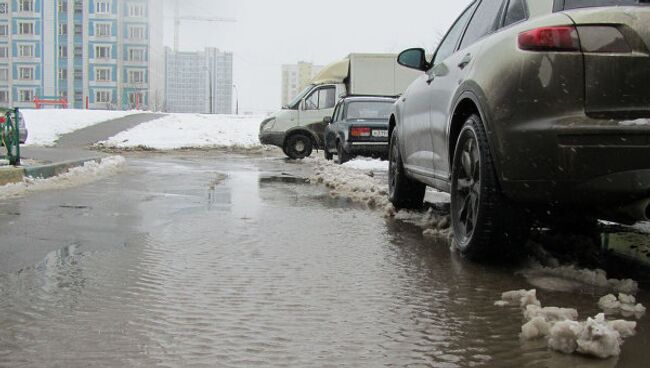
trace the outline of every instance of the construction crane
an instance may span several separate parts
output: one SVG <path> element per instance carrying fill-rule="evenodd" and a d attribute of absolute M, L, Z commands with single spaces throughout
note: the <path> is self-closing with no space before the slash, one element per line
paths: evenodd
<path fill-rule="evenodd" d="M 180 1 L 176 0 L 175 3 L 174 28 L 174 50 L 179 52 L 179 41 L 180 27 L 181 21 L 208 22 L 227 22 L 234 23 L 238 21 L 233 18 L 216 17 L 208 16 L 180 16 Z"/>

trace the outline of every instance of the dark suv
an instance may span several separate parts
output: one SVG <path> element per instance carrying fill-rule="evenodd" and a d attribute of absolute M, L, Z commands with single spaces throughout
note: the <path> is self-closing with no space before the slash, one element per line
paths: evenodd
<path fill-rule="evenodd" d="M 422 77 L 414 82 L 396 105 L 390 121 L 390 198 L 397 208 L 421 207 L 426 185 L 451 193 L 451 215 L 456 244 L 467 256 L 477 257 L 524 240 L 529 230 L 527 214 L 566 213 L 578 214 L 578 218 L 600 218 L 623 222 L 647 220 L 650 215 L 650 35 L 650 8 L 644 0 L 479 0 L 469 5 L 444 37 L 431 60 L 427 60 L 423 49 L 408 49 L 399 56 L 399 64 L 423 71 Z"/>

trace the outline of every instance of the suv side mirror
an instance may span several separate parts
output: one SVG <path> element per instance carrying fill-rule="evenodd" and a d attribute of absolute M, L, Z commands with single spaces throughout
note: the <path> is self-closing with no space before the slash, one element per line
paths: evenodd
<path fill-rule="evenodd" d="M 323 123 L 327 124 L 327 125 L 331 124 L 333 120 L 331 116 L 325 116 L 323 119 Z"/>
<path fill-rule="evenodd" d="M 399 64 L 408 68 L 414 69 L 422 71 L 427 71 L 430 67 L 429 63 L 426 60 L 426 53 L 424 49 L 420 48 L 414 48 L 412 49 L 408 49 L 400 53 L 397 60 Z"/>

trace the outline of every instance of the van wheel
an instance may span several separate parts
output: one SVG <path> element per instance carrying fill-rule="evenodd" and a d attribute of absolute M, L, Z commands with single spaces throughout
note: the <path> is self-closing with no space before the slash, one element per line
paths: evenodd
<path fill-rule="evenodd" d="M 285 154 L 292 159 L 303 159 L 310 156 L 313 150 L 312 140 L 307 136 L 303 134 L 294 134 L 288 138 L 285 144 Z"/>
<path fill-rule="evenodd" d="M 396 209 L 422 209 L 426 187 L 425 185 L 409 178 L 405 174 L 402 160 L 399 149 L 399 140 L 396 130 L 392 135 L 390 140 L 389 155 L 389 199 Z"/>
<path fill-rule="evenodd" d="M 351 159 L 351 155 L 346 152 L 344 148 L 342 143 L 339 141 L 337 144 L 337 152 L 338 160 L 339 164 L 343 164 L 347 162 Z"/>
<path fill-rule="evenodd" d="M 460 251 L 469 258 L 475 260 L 485 257 L 509 255 L 516 253 L 518 248 L 522 249 L 529 232 L 529 227 L 527 228 L 524 214 L 507 201 L 500 191 L 495 172 L 493 160 L 490 153 L 486 133 L 479 115 L 472 115 L 466 121 L 459 135 L 453 161 L 451 191 L 451 218 L 456 244 Z"/>

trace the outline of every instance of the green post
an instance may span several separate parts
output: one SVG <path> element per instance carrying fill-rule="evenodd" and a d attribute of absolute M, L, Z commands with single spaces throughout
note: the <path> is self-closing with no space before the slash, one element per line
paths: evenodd
<path fill-rule="evenodd" d="M 21 154 L 20 149 L 20 133 L 19 128 L 20 122 L 19 118 L 20 116 L 18 108 L 14 109 L 13 130 L 13 138 L 15 149 L 14 155 L 14 159 L 12 165 L 16 166 L 20 165 Z"/>
<path fill-rule="evenodd" d="M 20 143 L 19 120 L 19 109 L 15 109 L 7 112 L 5 116 L 6 120 L 2 127 L 0 134 L 6 150 L 7 150 L 7 158 L 9 161 L 10 165 L 16 166 L 20 165 Z"/>

